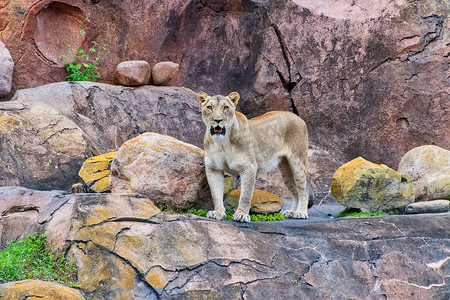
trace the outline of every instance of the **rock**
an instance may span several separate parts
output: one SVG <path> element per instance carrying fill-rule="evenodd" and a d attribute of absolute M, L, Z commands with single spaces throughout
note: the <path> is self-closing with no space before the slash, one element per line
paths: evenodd
<path fill-rule="evenodd" d="M 11 102 L 0 102 L 0 186 L 18 185 L 42 190 L 57 189 L 70 190 L 73 184 L 80 181 L 78 173 L 84 161 L 89 157 L 115 151 L 127 140 L 147 131 L 152 131 L 173 136 L 178 139 L 199 146 L 203 145 L 204 124 L 202 121 L 200 108 L 193 92 L 185 88 L 145 86 L 133 88 L 88 82 L 64 82 L 51 84 L 35 88 L 17 91 Z"/>
<path fill-rule="evenodd" d="M 268 16 L 271 27 L 265 30 L 262 54 L 268 60 L 254 66 L 259 72 L 249 96 L 243 93 L 240 105 L 253 115 L 276 102 L 279 106 L 283 103 L 298 113 L 307 123 L 311 143 L 333 154 L 337 160 L 345 162 L 361 155 L 371 161 L 381 161 L 396 169 L 403 154 L 413 147 L 423 144 L 434 144 L 449 149 L 450 144 L 448 124 L 450 120 L 448 112 L 449 95 L 447 82 L 429 84 L 429 78 L 446 78 L 447 45 L 448 35 L 443 32 L 449 29 L 448 6 L 443 3 L 436 5 L 434 1 L 426 0 L 417 6 L 404 0 L 400 5 L 385 2 L 375 8 L 349 1 L 340 2 L 338 7 L 328 0 L 320 5 L 312 1 L 282 1 L 270 1 Z M 285 94 L 277 99 L 270 94 L 279 87 Z M 302 24 L 300 31 L 297 24 Z"/>
<path fill-rule="evenodd" d="M 334 197 L 329 197 L 331 180 L 334 173 L 334 171 L 342 165 L 332 154 L 314 145 L 310 145 L 310 149 L 308 151 L 308 171 L 310 187 L 308 188 L 310 193 L 310 198 L 317 197 L 320 201 L 325 200 L 335 202 Z M 292 195 L 289 190 L 285 185 L 279 171 L 276 167 L 273 171 L 259 175 L 256 179 L 255 188 L 258 189 L 270 192 L 282 198 L 292 198 Z"/>
<path fill-rule="evenodd" d="M 149 200 L 141 196 L 125 194 L 56 194 L 52 197 L 52 192 L 38 192 L 15 187 L 10 189 L 25 191 L 22 195 L 32 204 L 36 196 L 62 200 L 53 204 L 39 224 L 40 232 L 46 235 L 50 247 L 58 246 L 68 253 L 68 257 L 75 260 L 78 268 L 79 291 L 93 299 L 212 299 L 277 299 L 281 293 L 288 299 L 374 299 L 389 298 L 446 299 L 450 296 L 446 280 L 448 264 L 448 243 L 442 226 L 447 222 L 450 213 L 427 215 L 396 215 L 361 218 L 314 220 L 311 213 L 309 220 L 285 220 L 277 222 L 255 222 L 243 224 L 232 221 L 222 222 L 184 215 L 174 215 L 159 212 Z M 10 195 L 0 194 L 0 205 L 8 205 Z"/>
<path fill-rule="evenodd" d="M 164 62 L 160 62 L 154 65 L 152 69 L 152 83 L 155 85 L 167 85 L 178 72 L 179 64 L 168 61 Z"/>
<path fill-rule="evenodd" d="M 183 142 L 171 137 L 154 133 L 145 133 L 124 143 L 119 149 L 111 165 L 111 192 L 116 193 L 138 193 L 146 196 L 158 205 L 178 209 L 184 209 L 199 205 L 203 201 L 207 201 L 211 198 L 206 178 L 203 157 L 203 150 L 193 145 Z"/>
<path fill-rule="evenodd" d="M 23 202 L 32 204 L 39 213 L 40 218 L 35 218 L 34 229 L 18 226 L 23 236 L 31 235 L 36 231 L 47 236 L 47 247 L 51 249 L 58 248 L 67 253 L 69 258 L 75 260 L 78 270 L 78 278 L 79 288 L 91 298 L 102 299 L 132 299 L 134 295 L 138 296 L 141 291 L 148 289 L 137 276 L 135 269 L 118 255 L 109 256 L 107 247 L 115 248 L 113 240 L 109 240 L 113 231 L 118 228 L 118 224 L 128 224 L 133 227 L 141 222 L 145 223 L 160 212 L 151 201 L 142 196 L 133 194 L 62 194 L 58 191 L 46 192 L 39 192 L 27 189 L 9 187 L 11 188 L 0 188 L 12 190 L 9 194 L 0 194 L 0 205 L 10 212 L 6 218 L 0 218 L 0 225 L 4 225 L 5 219 L 10 218 L 24 206 L 19 202 L 13 203 L 9 202 L 11 194 L 15 194 Z M 2 233 L 1 239 L 12 235 L 9 231 L 11 227 L 0 226 Z M 91 243 L 90 239 L 106 241 L 104 245 Z M 42 202 L 41 198 L 48 199 L 46 203 Z M 117 232 L 117 239 L 122 234 Z M 78 240 L 76 247 L 73 240 Z M 12 212 L 13 208 L 17 211 Z"/>
<path fill-rule="evenodd" d="M 231 192 L 233 189 L 233 176 L 229 174 L 225 173 L 224 176 L 224 199 L 229 196 Z M 213 205 L 212 204 L 211 209 L 213 209 Z"/>
<path fill-rule="evenodd" d="M 137 61 L 124 61 L 117 65 L 115 75 L 115 79 L 118 84 L 125 86 L 138 86 L 148 84 L 151 75 L 149 63 L 145 61 L 141 61 L 135 60 Z"/>
<path fill-rule="evenodd" d="M 337 7 L 328 0 L 319 6 L 315 2 L 292 0 L 211 2 L 183 1 L 157 2 L 150 8 L 142 1 L 137 1 L 137 9 L 126 2 L 51 0 L 44 0 L 34 4 L 29 1 L 10 0 L 8 5 L 0 7 L 1 20 L 0 29 L 2 39 L 10 51 L 16 64 L 14 72 L 14 90 L 36 86 L 51 82 L 65 80 L 66 72 L 57 58 L 60 42 L 69 39 L 73 45 L 87 45 L 99 35 L 108 40 L 110 47 L 99 63 L 102 80 L 112 83 L 117 64 L 130 58 L 138 58 L 147 61 L 150 65 L 169 60 L 181 63 L 177 84 L 197 91 L 206 89 L 209 94 L 226 93 L 236 89 L 241 95 L 240 109 L 250 117 L 272 110 L 296 110 L 308 124 L 311 142 L 334 155 L 338 160 L 347 161 L 360 155 L 374 161 L 384 161 L 395 169 L 403 153 L 417 145 L 433 143 L 448 149 L 450 145 L 447 126 L 450 120 L 447 112 L 448 88 L 446 80 L 436 80 L 430 83 L 428 78 L 447 78 L 448 30 L 449 26 L 448 9 L 445 1 L 424 0 L 418 4 L 410 1 L 384 2 L 376 7 L 344 0 Z M 79 35 L 80 21 L 91 15 L 85 36 Z M 40 70 L 40 76 L 28 76 L 34 70 Z M 52 28 L 52 19 L 57 25 Z"/>
<path fill-rule="evenodd" d="M 405 208 L 405 212 L 408 213 L 440 213 L 449 212 L 450 210 L 450 201 L 448 200 L 430 200 L 432 201 L 427 201 L 417 202 L 410 204 Z"/>
<path fill-rule="evenodd" d="M 21 187 L 0 187 L 0 241 L 0 248 L 4 248 L 7 241 L 22 239 L 28 235 L 32 235 L 37 232 L 41 234 L 43 231 L 41 225 L 51 218 L 51 214 L 68 200 L 63 198 L 70 193 L 63 191 L 52 191 L 46 192 L 33 190 Z"/>
<path fill-rule="evenodd" d="M 80 181 L 79 183 L 73 184 L 71 188 L 71 192 L 74 193 L 87 193 L 88 191 L 87 187 L 82 183 Z"/>
<path fill-rule="evenodd" d="M 427 177 L 427 181 L 425 187 L 425 194 L 429 196 L 432 199 L 445 199 L 450 200 L 450 166 L 438 172 L 432 174 Z"/>
<path fill-rule="evenodd" d="M 12 87 L 14 64 L 13 60 L 9 52 L 4 43 L 0 40 L 0 98 L 7 96 L 10 94 Z"/>
<path fill-rule="evenodd" d="M 390 211 L 402 209 L 414 201 L 414 190 L 412 181 L 409 175 L 395 171 L 384 165 L 378 165 L 359 157 L 340 167 L 334 174 L 332 179 L 331 192 L 342 205 L 353 208 L 359 208 L 365 211 L 373 212 L 378 211 Z"/>
<path fill-rule="evenodd" d="M 77 182 L 76 175 L 85 158 L 91 156 L 90 148 L 83 132 L 75 123 L 62 115 L 50 105 L 28 101 L 21 102 L 17 101 L 0 102 L 0 186 L 21 185 L 37 189 L 62 189 L 69 190 L 73 183 Z"/>
<path fill-rule="evenodd" d="M 254 213 L 264 214 L 279 213 L 283 206 L 283 199 L 273 194 L 266 191 L 255 189 L 253 195 L 251 202 L 251 206 L 250 211 Z M 236 209 L 239 203 L 240 191 L 242 190 L 238 189 L 231 191 L 229 196 L 225 200 L 225 205 L 233 209 Z"/>
<path fill-rule="evenodd" d="M 88 188 L 95 192 L 99 193 L 104 192 L 108 192 L 111 190 L 110 185 L 110 174 L 111 164 L 113 159 L 117 152 L 117 151 L 89 158 L 83 164 L 78 174 Z"/>
<path fill-rule="evenodd" d="M 42 281 L 43 280 L 26 280 L 22 281 L 12 282 L 0 284 L 0 297 L 5 300 L 14 300 L 37 299 L 60 300 L 83 300 L 85 299 L 81 293 L 77 290 L 58 283 Z"/>
<path fill-rule="evenodd" d="M 450 197 L 450 151 L 433 145 L 426 145 L 412 149 L 403 156 L 398 167 L 399 172 L 406 173 L 410 175 L 413 181 L 415 189 L 416 200 L 426 200 L 441 199 L 446 197 Z"/>
<path fill-rule="evenodd" d="M 292 195 L 289 190 L 285 185 L 282 179 L 280 171 L 276 167 L 275 169 L 267 173 L 262 174 L 257 177 L 255 183 L 255 189 L 263 190 L 276 195 L 283 198 L 292 198 Z M 240 186 L 240 181 L 239 184 Z"/>
<path fill-rule="evenodd" d="M 308 167 L 309 181 L 311 184 L 312 189 L 316 195 L 317 202 L 316 204 L 327 202 L 335 202 L 336 200 L 330 194 L 332 178 L 334 174 L 334 171 L 338 169 L 342 164 L 336 157 L 336 156 L 329 152 L 314 145 L 310 145 L 308 152 Z"/>

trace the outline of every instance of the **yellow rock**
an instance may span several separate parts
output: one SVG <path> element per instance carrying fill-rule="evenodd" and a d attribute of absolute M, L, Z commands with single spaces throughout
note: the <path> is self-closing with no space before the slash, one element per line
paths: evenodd
<path fill-rule="evenodd" d="M 334 174 L 332 179 L 331 192 L 336 198 L 339 201 L 342 195 L 345 195 L 347 192 L 367 169 L 372 168 L 388 168 L 387 166 L 375 164 L 362 158 L 363 157 L 358 157 L 340 167 Z"/>
<path fill-rule="evenodd" d="M 359 208 L 365 211 L 375 212 L 376 211 L 385 211 L 400 210 L 414 201 L 414 187 L 410 176 L 391 169 L 384 165 L 378 165 L 359 157 L 340 167 L 334 174 L 332 179 L 331 192 L 342 205 L 353 208 Z"/>
<path fill-rule="evenodd" d="M 83 300 L 85 299 L 79 291 L 57 283 L 53 283 L 39 280 L 25 280 L 23 281 L 12 282 L 0 285 L 0 299 L 7 300 L 41 299 L 48 300 Z"/>
<path fill-rule="evenodd" d="M 283 204 L 283 200 L 279 197 L 269 192 L 261 190 L 255 189 L 252 198 L 251 203 L 251 207 L 250 211 L 256 213 L 266 214 L 279 212 L 282 208 Z M 234 209 L 238 206 L 241 189 L 231 191 L 229 196 L 225 200 L 226 204 Z"/>
<path fill-rule="evenodd" d="M 105 192 L 110 191 L 110 171 L 111 163 L 115 156 L 117 151 L 89 158 L 83 164 L 78 174 L 87 186 L 92 190 L 96 192 Z"/>

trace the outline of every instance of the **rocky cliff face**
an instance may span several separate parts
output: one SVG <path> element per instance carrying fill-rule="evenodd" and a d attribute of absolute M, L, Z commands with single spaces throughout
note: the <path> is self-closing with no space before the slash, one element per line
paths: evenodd
<path fill-rule="evenodd" d="M 173 82 L 200 91 L 226 94 L 234 90 L 239 91 L 243 97 L 238 108 L 249 116 L 255 116 L 270 110 L 288 110 L 298 113 L 308 124 L 312 143 L 332 152 L 344 162 L 359 156 L 396 168 L 402 155 L 420 144 L 435 144 L 449 149 L 449 89 L 448 75 L 449 35 L 449 4 L 444 1 L 383 1 L 375 3 L 363 3 L 347 0 L 337 2 L 325 0 L 318 2 L 298 0 L 254 1 L 249 0 L 217 1 L 202 0 L 180 1 L 110 1 L 40 0 L 33 4 L 28 1 L 10 0 L 0 6 L 0 37 L 11 52 L 15 64 L 13 90 L 64 80 L 65 71 L 58 57 L 62 52 L 61 43 L 70 38 L 74 47 L 87 47 L 93 39 L 108 39 L 109 51 L 101 58 L 100 67 L 104 82 L 112 82 L 116 65 L 125 60 L 147 60 L 151 66 L 160 61 L 170 60 L 180 64 L 178 78 Z M 89 17 L 90 22 L 84 27 L 79 23 Z M 80 30 L 85 30 L 86 34 L 81 37 Z"/>

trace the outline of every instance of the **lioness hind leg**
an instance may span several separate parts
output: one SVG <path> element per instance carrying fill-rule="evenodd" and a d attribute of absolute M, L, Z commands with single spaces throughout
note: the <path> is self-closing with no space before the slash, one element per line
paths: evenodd
<path fill-rule="evenodd" d="M 286 158 L 283 158 L 278 167 L 282 176 L 282 178 L 285 184 L 293 196 L 291 208 L 282 212 L 283 215 L 288 218 L 292 218 L 293 214 L 294 214 L 297 207 L 298 199 L 298 195 L 297 190 L 294 179 L 293 174 L 289 165 L 289 163 Z"/>
<path fill-rule="evenodd" d="M 293 201 L 293 207 L 296 203 L 296 207 L 292 214 L 292 218 L 307 219 L 308 217 L 307 209 L 308 205 L 307 179 L 307 172 L 306 163 L 302 163 L 300 159 L 296 157 L 292 157 L 288 159 L 290 170 L 292 172 L 295 185 L 297 192 L 297 198 L 296 196 L 297 201 Z"/>

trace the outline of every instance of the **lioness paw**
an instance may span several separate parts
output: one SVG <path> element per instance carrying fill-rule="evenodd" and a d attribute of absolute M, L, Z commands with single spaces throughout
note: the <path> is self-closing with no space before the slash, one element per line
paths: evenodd
<path fill-rule="evenodd" d="M 241 222 L 250 222 L 251 219 L 250 218 L 249 214 L 245 213 L 242 211 L 236 211 L 233 216 L 234 221 Z"/>
<path fill-rule="evenodd" d="M 221 220 L 226 217 L 226 215 L 225 210 L 221 211 L 222 210 L 212 210 L 214 211 L 209 211 L 207 214 L 207 218 L 218 219 L 216 220 Z"/>
<path fill-rule="evenodd" d="M 295 212 L 293 212 L 289 210 L 285 210 L 282 214 L 287 218 L 292 218 L 292 217 L 294 213 Z"/>
<path fill-rule="evenodd" d="M 300 212 L 295 212 L 294 214 L 293 212 L 292 218 L 299 219 L 308 219 L 308 215 L 306 211 L 306 213 Z"/>

